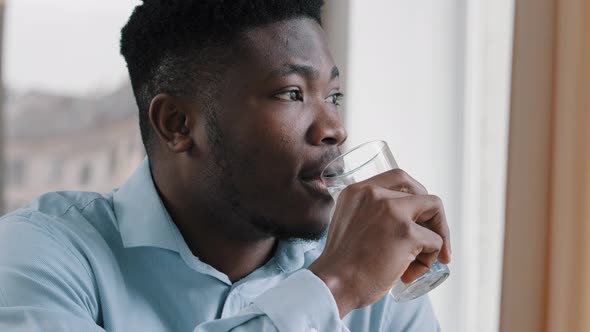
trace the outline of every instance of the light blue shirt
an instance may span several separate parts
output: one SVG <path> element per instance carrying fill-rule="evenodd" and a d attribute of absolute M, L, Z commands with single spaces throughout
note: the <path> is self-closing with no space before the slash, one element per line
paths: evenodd
<path fill-rule="evenodd" d="M 111 331 L 116 332 L 143 331 L 255 332 L 274 331 L 296 332 L 311 331 L 438 331 L 439 327 L 428 298 L 424 297 L 402 305 L 394 303 L 389 294 L 373 305 L 353 311 L 341 321 L 335 301 L 326 285 L 306 268 L 321 254 L 322 242 L 282 242 L 269 262 L 238 282 L 232 283 L 225 274 L 203 262 L 193 255 L 163 205 L 152 181 L 148 163 L 144 161 L 124 186 L 108 194 L 80 192 L 54 192 L 42 196 L 26 207 L 3 217 L 0 221 L 0 331 L 61 332 Z"/>

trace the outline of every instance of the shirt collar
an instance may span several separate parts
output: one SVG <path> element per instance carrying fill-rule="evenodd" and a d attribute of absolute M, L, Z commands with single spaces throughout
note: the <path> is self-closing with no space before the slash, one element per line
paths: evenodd
<path fill-rule="evenodd" d="M 147 158 L 145 158 L 135 172 L 121 188 L 114 193 L 113 201 L 114 209 L 123 243 L 126 248 L 145 246 L 157 247 L 174 251 L 179 252 L 178 244 L 175 238 L 174 229 L 174 225 L 161 200 L 152 179 L 149 163 Z"/>
<path fill-rule="evenodd" d="M 326 236 L 324 236 L 321 240 L 317 241 L 289 240 L 281 241 L 279 244 L 275 254 L 276 263 L 281 269 L 283 271 L 287 273 L 293 272 L 302 268 L 313 261 L 317 258 L 325 246 Z M 308 253 L 314 256 L 305 257 Z"/>

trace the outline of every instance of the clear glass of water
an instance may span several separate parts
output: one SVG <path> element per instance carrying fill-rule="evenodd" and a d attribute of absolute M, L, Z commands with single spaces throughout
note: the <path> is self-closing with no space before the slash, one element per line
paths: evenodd
<path fill-rule="evenodd" d="M 382 141 L 372 141 L 358 146 L 336 158 L 328 164 L 322 172 L 321 177 L 328 189 L 332 198 L 336 201 L 344 188 L 351 184 L 358 182 L 363 181 L 386 171 L 398 168 L 397 164 L 386 142 Z M 449 268 L 440 262 L 436 261 L 428 272 L 409 284 L 405 284 L 401 280 L 397 280 L 390 292 L 396 302 L 405 302 L 420 297 L 435 288 L 447 279 L 450 274 Z"/>

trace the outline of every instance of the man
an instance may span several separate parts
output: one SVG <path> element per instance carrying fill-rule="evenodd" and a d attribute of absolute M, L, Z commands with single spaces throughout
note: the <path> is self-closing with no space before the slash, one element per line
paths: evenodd
<path fill-rule="evenodd" d="M 148 157 L 124 186 L 109 194 L 67 192 L 46 194 L 25 208 L 5 216 L 0 222 L 0 331 L 436 331 L 439 327 L 426 296 L 405 304 L 395 304 L 387 293 L 397 279 L 411 281 L 426 271 L 436 258 L 447 264 L 450 259 L 449 235 L 441 201 L 402 171 L 391 171 L 347 188 L 340 197 L 330 224 L 333 202 L 319 178 L 323 166 L 338 154 L 346 135 L 339 116 L 340 87 L 338 71 L 327 48 L 320 18 L 321 0 L 272 1 L 144 0 L 122 31 L 121 50 L 126 60 L 139 109 L 140 127 Z"/>

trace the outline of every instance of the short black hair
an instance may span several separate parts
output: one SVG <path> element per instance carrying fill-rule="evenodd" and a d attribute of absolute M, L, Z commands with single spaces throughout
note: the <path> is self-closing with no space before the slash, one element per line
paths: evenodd
<path fill-rule="evenodd" d="M 248 29 L 294 18 L 305 17 L 313 19 L 321 25 L 321 10 L 324 0 L 144 0 L 142 4 L 136 7 L 128 22 L 122 29 L 120 51 L 126 61 L 139 112 L 139 122 L 142 139 L 149 157 L 153 146 L 155 136 L 149 120 L 149 109 L 151 101 L 157 94 L 166 93 L 177 95 L 193 95 L 204 104 L 211 103 L 219 73 L 225 62 L 231 59 L 231 47 L 240 39 L 240 35 Z"/>

